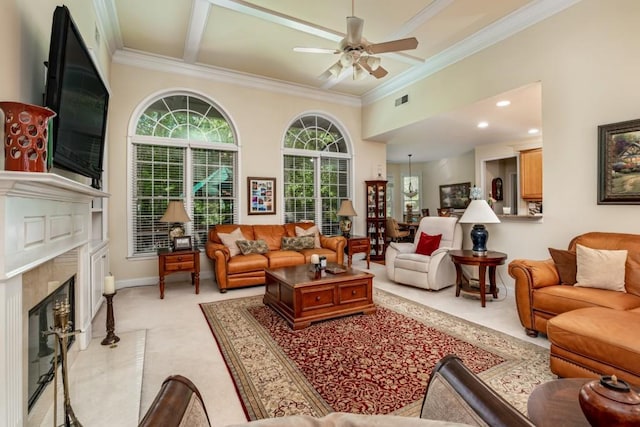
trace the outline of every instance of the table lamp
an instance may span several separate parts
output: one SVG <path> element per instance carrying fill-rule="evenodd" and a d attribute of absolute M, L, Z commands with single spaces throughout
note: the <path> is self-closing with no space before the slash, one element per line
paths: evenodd
<path fill-rule="evenodd" d="M 158 220 L 162 222 L 174 223 L 170 226 L 169 233 L 169 241 L 171 248 L 173 245 L 173 239 L 176 237 L 180 237 L 184 236 L 185 231 L 183 223 L 192 221 L 186 212 L 182 200 L 170 200 L 164 215 Z"/>
<path fill-rule="evenodd" d="M 339 209 L 336 216 L 342 217 L 339 223 L 339 227 L 342 233 L 345 238 L 349 238 L 352 224 L 350 217 L 357 216 L 357 215 L 350 200 L 343 200 Z"/>
<path fill-rule="evenodd" d="M 459 221 L 461 224 L 468 223 L 474 224 L 470 234 L 473 245 L 473 256 L 487 256 L 487 249 L 486 244 L 488 240 L 488 232 L 486 229 L 484 224 L 495 223 L 500 223 L 500 221 L 494 212 L 488 204 L 486 200 L 478 199 L 471 201 Z"/>

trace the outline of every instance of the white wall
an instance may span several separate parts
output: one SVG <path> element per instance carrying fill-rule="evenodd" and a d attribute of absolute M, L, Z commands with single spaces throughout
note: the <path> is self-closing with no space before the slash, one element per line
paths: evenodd
<path fill-rule="evenodd" d="M 365 212 L 364 180 L 375 178 L 380 164 L 384 172 L 386 153 L 384 144 L 362 140 L 360 131 L 361 115 L 360 106 L 314 99 L 290 93 L 273 92 L 262 88 L 248 87 L 226 82 L 159 71 L 124 64 L 116 61 L 112 66 L 112 91 L 109 133 L 112 143 L 109 148 L 110 167 L 109 174 L 110 207 L 109 214 L 110 244 L 111 252 L 110 259 L 112 272 L 120 284 L 154 284 L 157 279 L 157 258 L 127 259 L 127 235 L 124 231 L 127 220 L 127 181 L 125 172 L 128 130 L 136 107 L 148 97 L 166 90 L 179 89 L 191 90 L 210 98 L 226 112 L 237 132 L 239 146 L 240 202 L 240 223 L 283 223 L 282 174 L 282 142 L 285 131 L 296 117 L 307 112 L 322 112 L 334 118 L 345 130 L 354 150 L 353 167 L 354 171 L 353 204 L 357 212 Z M 278 190 L 277 215 L 247 216 L 246 183 L 247 176 L 276 177 Z M 364 214 L 354 217 L 354 233 L 365 234 Z M 203 255 L 201 265 L 205 278 L 211 269 L 210 261 Z M 205 291 L 212 288 L 206 280 L 203 287 Z"/>
<path fill-rule="evenodd" d="M 640 56 L 636 54 L 638 37 L 635 29 L 640 11 L 640 2 L 633 0 L 606 2 L 599 0 L 583 0 L 570 8 L 542 22 L 405 89 L 416 102 L 407 105 L 400 116 L 391 106 L 399 92 L 365 107 L 363 113 L 363 137 L 372 137 L 405 124 L 466 105 L 499 93 L 537 81 L 542 82 L 542 112 L 544 219 L 541 223 L 509 222 L 488 226 L 490 234 L 489 248 L 507 253 L 510 258 L 548 258 L 548 247 L 566 247 L 573 235 L 593 230 L 636 233 L 640 232 L 637 220 L 640 206 L 597 205 L 597 125 L 638 119 Z"/>

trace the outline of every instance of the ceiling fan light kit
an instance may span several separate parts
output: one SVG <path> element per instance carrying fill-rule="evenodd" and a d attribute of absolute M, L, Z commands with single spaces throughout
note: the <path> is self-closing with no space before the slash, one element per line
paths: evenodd
<path fill-rule="evenodd" d="M 340 59 L 322 74 L 319 78 L 337 78 L 347 67 L 353 67 L 353 80 L 363 79 L 368 73 L 378 79 L 387 75 L 388 71 L 381 66 L 381 58 L 372 55 L 383 53 L 415 49 L 419 43 L 415 37 L 395 40 L 376 44 L 369 42 L 362 36 L 363 32 L 364 20 L 354 16 L 347 16 L 347 33 L 339 44 L 338 49 L 334 51 L 325 49 L 305 48 L 293 48 L 299 52 L 341 53 Z M 352 15 L 354 14 L 354 5 L 352 1 Z"/>
<path fill-rule="evenodd" d="M 361 65 L 356 63 L 353 67 L 353 76 L 354 80 L 360 80 L 365 79 L 368 73 Z"/>

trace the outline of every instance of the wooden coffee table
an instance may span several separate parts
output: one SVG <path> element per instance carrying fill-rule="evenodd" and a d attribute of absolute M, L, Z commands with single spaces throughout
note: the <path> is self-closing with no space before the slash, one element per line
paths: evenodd
<path fill-rule="evenodd" d="M 315 279 L 309 263 L 297 266 L 265 270 L 266 278 L 265 293 L 263 301 L 285 319 L 295 331 L 310 326 L 311 322 L 323 320 L 358 313 L 370 314 L 375 313 L 376 308 L 373 302 L 373 274 L 341 266 L 347 272 L 336 274 L 327 273 L 324 277 Z M 329 263 L 328 267 L 338 267 L 337 264 Z"/>

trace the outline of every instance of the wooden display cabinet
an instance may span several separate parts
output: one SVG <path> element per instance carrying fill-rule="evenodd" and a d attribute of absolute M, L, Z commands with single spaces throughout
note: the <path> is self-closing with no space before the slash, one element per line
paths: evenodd
<path fill-rule="evenodd" d="M 366 185 L 366 195 L 367 217 L 366 221 L 367 233 L 371 244 L 370 257 L 373 260 L 380 260 L 384 259 L 386 243 L 386 204 L 387 180 L 375 180 L 373 181 L 365 181 Z"/>

